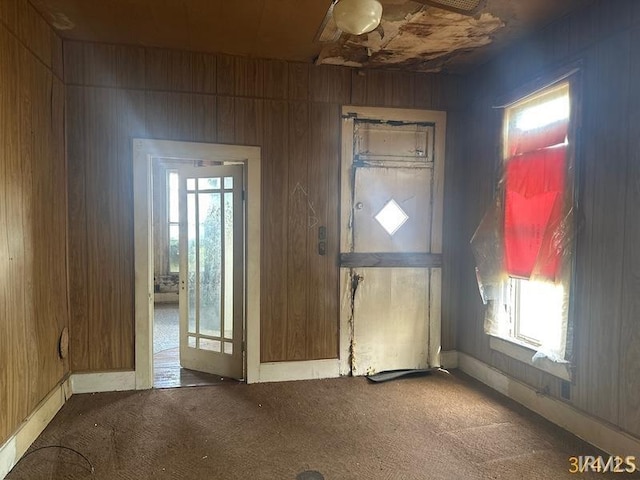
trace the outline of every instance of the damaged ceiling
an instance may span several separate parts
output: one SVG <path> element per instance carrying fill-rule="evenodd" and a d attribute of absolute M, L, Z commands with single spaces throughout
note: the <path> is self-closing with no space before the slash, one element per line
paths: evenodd
<path fill-rule="evenodd" d="M 446 11 L 438 8 L 425 6 L 409 1 L 397 9 L 389 9 L 378 28 L 371 33 L 359 36 L 343 34 L 337 41 L 325 46 L 320 53 L 317 63 L 326 64 L 348 65 L 358 67 L 383 67 L 388 66 L 424 71 L 439 70 L 459 52 L 464 52 L 482 47 L 491 43 L 495 34 L 506 25 L 504 21 L 490 13 L 482 13 L 474 17 Z"/>
<path fill-rule="evenodd" d="M 99 2 L 80 0 L 31 0 L 34 5 L 63 38 L 90 41 L 158 47 L 186 50 L 369 68 L 385 68 L 462 73 L 488 60 L 508 44 L 566 14 L 589 4 L 593 0 L 488 0 L 474 16 L 463 15 L 425 4 L 418 0 L 382 0 L 383 15 L 380 27 L 370 33 L 359 36 L 345 34 L 336 29 L 330 14 L 332 0 L 111 0 Z"/>

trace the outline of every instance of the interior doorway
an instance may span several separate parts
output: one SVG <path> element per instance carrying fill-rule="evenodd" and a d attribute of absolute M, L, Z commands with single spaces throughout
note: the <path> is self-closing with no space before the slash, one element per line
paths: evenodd
<path fill-rule="evenodd" d="M 254 371 L 259 352 L 245 352 L 245 345 L 259 345 L 259 315 L 259 231 L 260 187 L 259 148 L 223 145 L 136 139 L 134 143 L 134 200 L 136 291 L 136 388 L 167 387 L 219 383 L 230 379 L 247 380 Z"/>

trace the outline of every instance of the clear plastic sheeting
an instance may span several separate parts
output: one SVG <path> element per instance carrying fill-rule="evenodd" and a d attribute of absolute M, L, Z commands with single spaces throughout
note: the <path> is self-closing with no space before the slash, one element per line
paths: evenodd
<path fill-rule="evenodd" d="M 504 181 L 502 181 L 497 193 L 476 230 L 470 242 L 475 261 L 475 272 L 481 298 L 486 307 L 484 329 L 486 333 L 503 338 L 513 337 L 513 314 L 515 289 L 518 281 L 523 282 L 519 285 L 521 298 L 519 307 L 526 310 L 539 306 L 534 314 L 540 317 L 540 344 L 533 360 L 547 358 L 556 362 L 564 362 L 566 353 L 567 327 L 571 267 L 574 239 L 574 211 L 568 198 L 560 199 L 560 211 L 555 220 L 551 218 L 539 231 L 539 236 L 536 240 L 535 250 L 531 250 L 535 256 L 528 276 L 509 274 L 506 253 L 505 230 Z M 549 288 L 558 287 L 562 291 L 561 299 L 553 299 L 553 303 L 560 305 L 557 318 L 550 318 L 544 307 L 552 299 L 544 294 L 540 295 L 539 291 L 546 292 L 544 288 L 527 288 L 528 283 L 549 284 Z M 562 208 L 568 204 L 570 208 Z"/>
<path fill-rule="evenodd" d="M 481 297 L 485 306 L 489 301 L 501 298 L 503 285 L 508 278 L 504 265 L 504 211 L 501 196 L 497 195 L 482 219 L 471 240 L 471 247 L 476 261 L 476 276 Z"/>
<path fill-rule="evenodd" d="M 575 232 L 574 224 L 573 189 L 574 174 L 571 142 L 569 138 L 569 84 L 564 84 L 545 93 L 507 108 L 505 113 L 506 131 L 504 150 L 505 154 L 501 178 L 494 198 L 485 213 L 471 240 L 471 246 L 476 265 L 476 276 L 482 301 L 486 306 L 485 333 L 536 348 L 534 362 L 543 357 L 556 362 L 565 362 L 567 351 L 568 312 L 572 261 Z"/>

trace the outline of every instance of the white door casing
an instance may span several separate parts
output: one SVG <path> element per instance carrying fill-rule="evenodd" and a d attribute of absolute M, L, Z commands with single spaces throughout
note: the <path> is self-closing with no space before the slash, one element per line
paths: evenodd
<path fill-rule="evenodd" d="M 244 314 L 246 351 L 245 356 L 245 377 L 248 383 L 260 380 L 260 232 L 261 186 L 260 147 L 144 139 L 133 139 L 134 244 L 135 302 L 135 389 L 148 389 L 153 387 L 153 242 L 152 219 L 152 160 L 159 157 L 166 158 L 215 161 L 224 164 L 239 164 L 244 166 L 246 199 L 245 292 Z"/>

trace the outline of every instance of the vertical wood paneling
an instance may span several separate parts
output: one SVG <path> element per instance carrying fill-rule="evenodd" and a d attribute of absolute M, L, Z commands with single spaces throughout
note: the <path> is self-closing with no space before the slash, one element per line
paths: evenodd
<path fill-rule="evenodd" d="M 626 200 L 624 249 L 623 258 L 625 259 L 622 282 L 622 319 L 621 330 L 619 392 L 620 404 L 618 424 L 635 436 L 640 436 L 640 379 L 638 375 L 638 365 L 640 365 L 640 330 L 637 325 L 640 314 L 640 255 L 637 248 L 640 244 L 640 223 L 637 218 L 637 209 L 632 207 L 640 205 L 640 152 L 636 147 L 629 150 L 626 180 Z M 629 126 L 627 144 L 634 145 L 640 137 L 640 98 L 633 94 L 629 99 Z M 640 61 L 636 55 L 631 55 L 630 78 L 635 79 L 640 75 Z M 632 32 L 631 45 L 637 47 L 640 43 L 640 30 L 636 28 Z"/>
<path fill-rule="evenodd" d="M 115 45 L 91 43 L 84 45 L 85 52 L 84 53 L 85 63 L 84 80 L 86 85 L 97 86 L 115 87 L 118 86 L 117 76 L 118 70 L 118 59 Z"/>
<path fill-rule="evenodd" d="M 193 92 L 207 94 L 215 94 L 217 91 L 217 60 L 216 55 L 199 53 L 193 55 L 192 68 L 193 88 Z"/>
<path fill-rule="evenodd" d="M 234 57 L 233 67 L 234 71 L 234 84 L 233 95 L 240 97 L 264 97 L 264 61 L 245 57 Z"/>
<path fill-rule="evenodd" d="M 299 100 L 306 101 L 309 97 L 310 67 L 308 64 L 298 63 L 288 63 L 288 98 L 291 100 Z"/>
<path fill-rule="evenodd" d="M 133 192 L 130 181 L 133 177 L 132 158 L 132 138 L 148 137 L 143 120 L 145 116 L 146 100 L 144 92 L 135 90 L 117 90 L 116 97 L 117 125 L 115 142 L 117 159 L 114 175 L 116 186 L 110 191 L 115 191 L 117 196 L 115 214 L 119 220 L 115 264 L 117 271 L 116 277 L 121 279 L 117 284 L 116 294 L 117 302 L 114 306 L 119 324 L 119 336 L 110 340 L 116 344 L 115 349 L 119 368 L 130 369 L 135 368 L 134 355 L 134 337 L 135 333 L 134 314 L 134 259 L 128 252 L 133 251 L 134 228 L 132 215 L 130 214 L 133 203 Z"/>
<path fill-rule="evenodd" d="M 309 202 L 313 208 L 317 223 L 309 229 L 308 238 L 309 266 L 309 285 L 307 337 L 307 355 L 309 359 L 332 358 L 337 356 L 338 308 L 338 270 L 337 266 L 338 246 L 338 210 L 337 203 L 339 179 L 338 168 L 340 147 L 339 140 L 340 115 L 338 106 L 325 104 L 311 104 L 310 109 L 310 126 L 314 134 L 311 138 L 309 168 Z M 318 252 L 318 232 L 321 225 L 327 228 L 327 253 L 322 257 Z"/>
<path fill-rule="evenodd" d="M 194 82 L 193 77 L 194 70 L 193 67 L 194 55 L 189 52 L 174 51 L 170 50 L 153 48 L 148 48 L 145 52 L 145 84 L 147 89 L 152 90 L 183 92 L 192 91 Z"/>
<path fill-rule="evenodd" d="M 443 231 L 443 250 L 441 315 L 441 327 L 442 347 L 444 351 L 456 349 L 456 320 L 459 316 L 459 303 L 452 295 L 455 290 L 459 267 L 456 261 L 464 249 L 460 246 L 462 242 L 462 237 L 457 229 L 456 220 L 461 217 L 462 209 L 461 201 L 464 195 L 461 186 L 463 178 L 461 164 L 464 157 L 463 149 L 465 143 L 457 141 L 465 132 L 465 116 L 457 112 L 448 112 L 447 117 L 447 129 L 445 168 Z"/>
<path fill-rule="evenodd" d="M 220 95 L 234 95 L 235 79 L 234 57 L 227 55 L 218 55 L 217 58 L 216 80 L 217 92 Z"/>
<path fill-rule="evenodd" d="M 269 274 L 262 276 L 261 292 L 268 291 L 268 296 L 261 301 L 261 325 L 263 329 L 261 355 L 263 361 L 278 361 L 287 359 L 287 301 L 288 293 L 287 270 L 288 196 L 288 106 L 286 102 L 276 101 L 265 101 L 264 108 L 262 146 L 263 191 L 262 255 L 261 271 Z M 242 108 L 237 111 L 242 112 Z"/>
<path fill-rule="evenodd" d="M 235 143 L 235 103 L 233 97 L 217 97 L 217 113 L 216 118 L 217 140 L 220 143 L 224 143 L 231 144 Z"/>
<path fill-rule="evenodd" d="M 70 317 L 70 368 L 74 371 L 80 371 L 89 369 L 88 344 L 89 340 L 87 274 L 87 268 L 89 261 L 87 254 L 87 227 L 85 185 L 86 177 L 85 173 L 86 157 L 86 137 L 84 129 L 84 122 L 88 117 L 85 111 L 87 104 L 85 100 L 85 89 L 78 87 L 67 87 L 66 103 L 67 129 L 68 192 L 69 210 L 68 218 L 69 226 L 69 249 L 71 253 L 69 261 Z"/>
<path fill-rule="evenodd" d="M 58 357 L 57 344 L 60 333 L 69 323 L 67 303 L 66 240 L 66 175 L 64 153 L 63 112 L 63 85 L 51 69 L 52 43 L 56 37 L 27 1 L 13 2 L 4 2 L 0 10 L 4 24 L 0 25 L 0 135 L 3 139 L 0 149 L 0 303 L 4 309 L 0 332 L 0 445 L 68 372 L 68 364 Z"/>
<path fill-rule="evenodd" d="M 0 28 L 0 70 L 2 74 L 3 86 L 0 90 L 0 127 L 3 139 L 1 163 L 4 172 L 0 179 L 2 201 L 0 205 L 0 244 L 3 250 L 0 258 L 3 280 L 0 284 L 4 304 L 8 310 L 5 317 L 7 321 L 0 322 L 3 334 L 0 340 L 2 358 L 4 368 L 0 369 L 6 388 L 1 389 L 0 397 L 3 401 L 0 407 L 1 414 L 6 421 L 0 422 L 0 439 L 6 439 L 27 412 L 24 404 L 28 398 L 29 386 L 23 379 L 28 379 L 26 340 L 23 327 L 25 318 L 25 293 L 24 289 L 28 276 L 25 267 L 25 252 L 23 236 L 26 232 L 23 225 L 25 197 L 22 192 L 23 177 L 20 159 L 20 139 L 19 126 L 16 120 L 20 118 L 18 65 L 19 45 L 15 40 L 4 28 Z"/>
<path fill-rule="evenodd" d="M 8 30 L 17 34 L 18 3 L 19 0 L 4 0 L 0 2 L 0 21 L 7 25 Z"/>
<path fill-rule="evenodd" d="M 28 47 L 47 67 L 51 68 L 52 62 L 52 48 L 51 44 L 52 38 L 51 34 L 52 30 L 44 19 L 28 0 L 18 0 L 18 2 L 17 33 L 22 43 Z"/>
<path fill-rule="evenodd" d="M 351 94 L 351 73 L 349 69 L 333 66 L 321 65 L 323 66 L 314 66 L 310 67 L 310 100 L 317 102 L 347 104 L 350 102 Z"/>
<path fill-rule="evenodd" d="M 351 73 L 351 97 L 350 104 L 355 105 L 366 105 L 367 95 L 367 84 L 366 73 L 361 70 L 353 69 Z"/>
<path fill-rule="evenodd" d="M 432 99 L 432 95 L 434 79 L 437 75 L 432 74 L 416 73 L 414 81 L 414 101 L 417 108 L 431 109 L 433 104 Z"/>
<path fill-rule="evenodd" d="M 287 277 L 289 286 L 287 311 L 286 358 L 290 360 L 306 359 L 307 316 L 307 304 L 309 295 L 307 265 L 309 253 L 308 242 L 310 227 L 316 219 L 310 207 L 308 195 L 309 187 L 308 167 L 310 131 L 309 108 L 307 103 L 292 101 L 289 105 L 289 120 L 288 183 L 286 190 L 288 197 L 288 229 L 287 250 L 288 266 Z"/>
<path fill-rule="evenodd" d="M 242 145 L 261 145 L 264 140 L 263 131 L 263 124 L 264 118 L 263 114 L 264 104 L 262 100 L 235 98 L 234 106 L 235 122 L 235 143 Z"/>
<path fill-rule="evenodd" d="M 141 47 L 125 46 L 115 45 L 115 51 L 116 73 L 116 86 L 123 88 L 133 88 L 140 89 L 145 87 L 145 49 Z"/>
<path fill-rule="evenodd" d="M 80 42 L 68 41 L 63 41 L 63 47 L 64 79 L 67 85 L 85 85 L 85 78 L 84 71 L 87 60 L 85 58 L 85 44 Z"/>
<path fill-rule="evenodd" d="M 288 82 L 289 78 L 288 71 L 288 65 L 286 61 L 268 60 L 264 60 L 263 65 L 264 77 L 263 81 L 264 85 L 264 98 L 283 99 L 287 99 L 288 95 Z"/>
<path fill-rule="evenodd" d="M 193 115 L 193 96 L 185 93 L 153 92 L 146 91 L 146 98 L 145 121 L 148 135 L 152 138 L 178 140 L 187 141 L 191 140 L 194 134 Z"/>
<path fill-rule="evenodd" d="M 191 139 L 198 142 L 215 143 L 218 141 L 217 128 L 217 100 L 215 96 L 209 95 L 195 95 L 192 97 L 193 105 L 193 127 Z"/>
<path fill-rule="evenodd" d="M 122 281 L 112 264 L 118 262 L 114 251 L 118 240 L 116 236 L 120 228 L 121 222 L 114 211 L 114 205 L 117 201 L 116 190 L 110 191 L 114 186 L 113 170 L 110 166 L 115 162 L 116 119 L 114 110 L 116 98 L 115 91 L 101 88 L 92 88 L 87 91 L 87 112 L 96 112 L 85 119 L 86 131 L 87 153 L 85 158 L 86 186 L 87 240 L 87 279 L 88 303 L 87 316 L 89 320 L 89 369 L 97 371 L 107 368 L 121 368 L 122 363 L 115 352 L 120 349 L 109 340 L 120 337 L 120 325 L 121 319 L 116 309 L 119 300 L 116 296 L 117 282 Z M 109 228 L 102 227 L 109 224 Z"/>
<path fill-rule="evenodd" d="M 63 69 L 63 43 L 61 38 L 52 30 L 50 30 L 51 58 L 51 69 L 54 75 L 60 79 L 62 79 L 64 74 Z"/>
<path fill-rule="evenodd" d="M 629 33 L 624 33 L 599 44 L 595 58 L 599 66 L 596 83 L 599 87 L 591 93 L 590 112 L 599 122 L 589 122 L 589 131 L 594 155 L 590 157 L 594 162 L 589 174 L 595 179 L 592 190 L 586 189 L 585 196 L 591 204 L 590 222 L 587 228 L 591 230 L 592 240 L 588 254 L 590 289 L 578 293 L 589 299 L 589 309 L 582 312 L 587 334 L 582 339 L 586 348 L 583 360 L 589 375 L 588 383 L 585 378 L 580 385 L 584 394 L 584 402 L 579 402 L 589 411 L 598 412 L 599 416 L 614 423 L 618 421 L 618 385 L 619 357 L 610 353 L 619 351 L 620 333 L 624 227 L 625 213 L 625 190 L 619 187 L 625 184 L 626 172 L 628 117 L 627 101 L 629 93 Z M 593 391 L 608 392 L 606 396 L 592 394 Z M 611 237 L 609 232 L 621 232 Z M 609 158 L 612 163 L 602 161 Z"/>
<path fill-rule="evenodd" d="M 413 74 L 393 71 L 354 71 L 352 73 L 352 102 L 361 105 L 371 105 L 391 107 L 413 107 L 415 104 L 415 77 Z"/>

